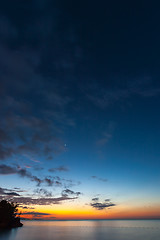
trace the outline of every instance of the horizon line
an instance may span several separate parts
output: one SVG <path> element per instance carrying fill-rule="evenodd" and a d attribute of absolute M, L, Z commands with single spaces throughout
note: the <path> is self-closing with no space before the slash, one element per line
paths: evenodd
<path fill-rule="evenodd" d="M 114 220 L 112 221 L 117 220 L 160 220 L 160 217 L 156 218 L 122 218 L 106 219 L 35 219 L 21 218 L 21 220 L 28 221 L 110 221 Z"/>

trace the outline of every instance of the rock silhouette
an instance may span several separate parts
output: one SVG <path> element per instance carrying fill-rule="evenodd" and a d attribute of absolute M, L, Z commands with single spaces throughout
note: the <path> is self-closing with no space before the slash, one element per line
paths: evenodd
<path fill-rule="evenodd" d="M 12 203 L 9 202 L 5 200 L 2 200 L 0 203 L 0 228 L 11 228 L 22 227 L 23 225 L 20 221 L 20 217 L 17 217 L 18 207 L 18 205 L 12 202 Z"/>

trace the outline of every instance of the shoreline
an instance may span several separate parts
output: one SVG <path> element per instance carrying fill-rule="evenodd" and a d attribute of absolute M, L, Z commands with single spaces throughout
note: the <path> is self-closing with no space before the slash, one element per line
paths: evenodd
<path fill-rule="evenodd" d="M 13 221 L 10 222 L 4 222 L 0 223 L 0 229 L 9 229 L 21 227 L 23 226 L 23 223 L 20 222 L 21 219 L 18 217 L 11 220 Z"/>

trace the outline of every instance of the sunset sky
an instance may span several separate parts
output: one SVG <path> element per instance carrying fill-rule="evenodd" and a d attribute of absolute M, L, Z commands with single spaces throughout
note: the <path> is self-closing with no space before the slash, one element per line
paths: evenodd
<path fill-rule="evenodd" d="M 6 199 L 17 202 L 23 218 L 56 220 L 61 219 L 104 219 L 127 218 L 160 218 L 160 87 L 160 3 L 156 6 L 149 1 L 86 1 L 36 0 L 30 1 L 10 0 L 0 2 L 0 172 L 0 199 Z"/>

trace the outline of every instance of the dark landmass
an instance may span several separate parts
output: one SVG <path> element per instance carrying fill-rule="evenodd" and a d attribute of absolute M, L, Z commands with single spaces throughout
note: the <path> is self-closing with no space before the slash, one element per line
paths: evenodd
<path fill-rule="evenodd" d="M 18 216 L 17 218 L 18 206 L 19 205 L 12 203 L 7 202 L 9 201 L 3 200 L 0 203 L 0 229 L 11 228 L 15 228 L 24 226 L 23 225 L 20 221 L 20 217 Z"/>

